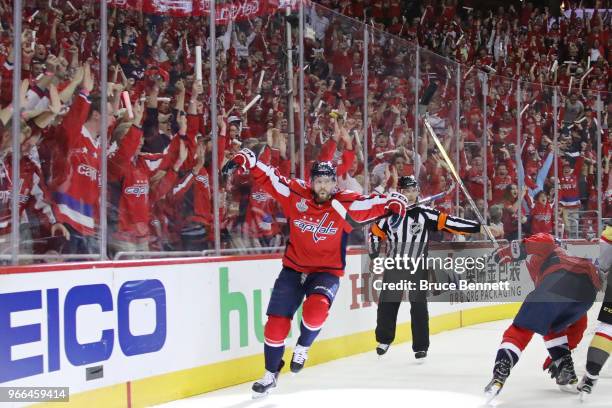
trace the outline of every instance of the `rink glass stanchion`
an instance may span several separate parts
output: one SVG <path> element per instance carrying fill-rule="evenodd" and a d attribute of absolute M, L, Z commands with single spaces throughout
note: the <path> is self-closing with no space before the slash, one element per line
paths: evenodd
<path fill-rule="evenodd" d="M 217 101 L 218 101 L 217 92 L 218 81 L 217 74 L 217 41 L 210 41 L 210 49 L 209 53 L 210 67 L 210 108 L 211 128 L 212 144 L 213 192 L 214 236 L 214 250 L 218 256 L 221 248 L 220 222 L 221 214 L 220 195 L 222 194 L 220 186 L 220 168 L 222 163 L 219 163 L 218 152 L 218 121 L 217 116 L 219 112 Z M 216 31 L 217 27 L 216 20 L 216 2 L 211 0 L 209 16 L 210 38 L 216 38 Z M 223 216 L 227 215 L 227 197 L 224 202 L 225 206 Z M 226 137 L 229 137 L 229 124 L 226 133 Z"/>
<path fill-rule="evenodd" d="M 296 177 L 295 133 L 294 112 L 294 99 L 295 91 L 293 81 L 293 55 L 292 28 L 290 18 L 292 12 L 291 3 L 289 3 L 285 9 L 285 15 L 286 19 L 285 24 L 286 56 L 287 54 L 286 63 L 287 63 L 286 70 L 286 87 L 287 109 L 287 123 L 288 130 L 290 157 L 291 166 L 290 167 L 290 175 L 292 178 Z"/>
<path fill-rule="evenodd" d="M 107 260 L 108 256 L 107 252 L 108 246 L 108 217 L 107 219 L 109 201 L 108 200 L 108 159 L 108 113 L 108 52 L 100 52 L 100 73 L 101 111 L 100 144 L 101 148 L 100 173 L 100 220 L 99 243 L 99 252 L 102 260 Z M 99 3 L 100 11 L 100 50 L 108 50 L 108 2 L 104 1 Z"/>
<path fill-rule="evenodd" d="M 12 161 L 11 163 L 13 180 L 20 180 L 20 149 L 21 121 L 21 87 L 22 57 L 21 53 L 22 45 L 22 17 L 23 7 L 22 0 L 13 0 L 13 62 L 14 66 L 13 73 L 12 99 L 14 106 L 12 114 L 12 138 L 11 145 Z M 18 258 L 20 241 L 20 224 L 19 207 L 20 187 L 19 183 L 12 183 L 11 200 L 11 231 L 9 245 L 10 245 L 11 263 L 15 266 L 18 262 Z"/>
<path fill-rule="evenodd" d="M 603 152 L 602 147 L 602 141 L 603 125 L 602 120 L 603 102 L 601 99 L 601 93 L 597 91 L 596 109 L 597 129 L 596 127 L 597 137 L 597 164 L 596 168 L 597 180 L 596 179 L 597 187 L 597 237 L 601 236 L 603 228 L 602 221 L 602 201 L 603 199 L 602 194 L 603 190 L 602 179 L 603 166 L 602 157 Z"/>
<path fill-rule="evenodd" d="M 363 55 L 361 68 L 363 72 L 363 84 L 362 117 L 363 126 L 362 133 L 362 148 L 364 175 L 363 189 L 365 194 L 370 193 L 372 188 L 370 180 L 370 174 L 369 151 L 374 141 L 369 138 L 369 129 L 371 125 L 369 118 L 369 60 L 370 38 L 370 32 L 368 24 L 363 24 Z M 363 243 L 367 249 L 368 241 L 368 234 L 364 232 Z M 365 226 L 362 230 L 366 231 Z"/>
<path fill-rule="evenodd" d="M 415 45 L 416 52 L 415 53 L 416 62 L 415 60 L 415 70 L 414 93 L 415 104 L 414 117 L 413 142 L 413 147 L 417 145 L 419 137 L 421 136 L 419 132 L 419 120 L 420 116 L 419 105 L 420 94 L 421 76 L 421 48 L 417 42 Z"/>
<path fill-rule="evenodd" d="M 448 144 L 446 152 L 449 157 L 452 164 L 459 174 L 461 174 L 461 165 L 457 151 L 460 134 L 460 87 L 456 83 L 457 70 L 461 67 L 448 59 L 432 52 L 429 52 L 430 65 L 437 78 L 438 88 L 434 97 L 434 101 L 440 111 L 446 114 L 439 114 L 435 115 L 443 118 L 444 135 L 444 139 Z M 430 194 L 435 194 L 446 191 L 447 195 L 435 202 L 432 206 L 449 214 L 455 214 L 456 194 L 452 191 L 447 190 L 454 184 L 453 177 L 449 175 L 451 177 L 444 177 L 440 184 L 431 190 Z M 450 235 L 439 237 L 440 240 L 451 239 Z M 423 136 L 428 132 L 424 128 Z M 474 240 L 478 237 L 470 237 Z"/>
<path fill-rule="evenodd" d="M 299 92 L 299 126 L 300 130 L 299 137 L 299 163 L 300 167 L 299 172 L 299 178 L 305 180 L 305 151 L 304 153 L 306 132 L 305 127 L 305 112 L 306 110 L 304 98 L 304 0 L 299 0 L 299 31 L 298 35 L 299 53 L 299 69 L 298 73 L 299 77 L 299 89 L 296 91 Z M 295 94 L 296 90 L 294 88 L 293 93 Z"/>
<path fill-rule="evenodd" d="M 368 130 L 371 125 L 369 121 L 369 111 L 368 107 L 369 91 L 369 56 L 370 38 L 368 24 L 363 24 L 363 63 L 362 67 L 363 73 L 363 99 L 362 103 L 363 141 L 364 171 L 364 192 L 367 193 L 371 192 L 370 175 L 369 150 L 373 142 L 369 137 L 369 132 Z"/>
<path fill-rule="evenodd" d="M 554 204 L 554 236 L 559 239 L 559 229 L 558 198 L 559 187 L 558 172 L 558 135 L 559 123 L 558 119 L 559 111 L 559 88 L 555 85 L 553 92 L 553 101 L 552 99 L 553 107 L 553 146 L 554 162 L 553 166 L 554 182 L 554 195 L 555 199 Z"/>
<path fill-rule="evenodd" d="M 455 81 L 456 85 L 456 124 L 455 147 L 455 159 L 458 171 L 461 173 L 460 151 L 459 140 L 461 137 L 462 127 L 461 123 L 462 111 L 461 112 L 462 104 L 462 83 L 461 79 L 462 71 L 462 66 L 458 61 L 455 65 L 456 69 Z M 459 189 L 455 189 L 455 204 L 454 215 L 459 217 L 460 197 Z"/>
<path fill-rule="evenodd" d="M 483 210 L 483 217 L 486 224 L 489 218 L 488 215 L 488 201 L 493 197 L 489 197 L 489 187 L 491 184 L 491 180 L 496 172 L 494 168 L 494 174 L 490 175 L 488 173 L 488 116 L 487 102 L 488 92 L 488 74 L 483 73 L 481 78 L 482 94 L 482 123 L 483 121 L 482 130 L 482 147 L 483 170 L 485 182 L 484 189 Z"/>
<path fill-rule="evenodd" d="M 522 101 L 521 82 L 517 80 L 516 99 L 516 144 L 515 165 L 519 165 L 522 159 L 521 154 L 522 139 L 521 134 L 521 123 Z M 524 185 L 524 180 L 519 179 L 517 184 L 519 205 L 518 206 L 518 234 L 517 239 L 521 241 L 523 233 L 522 229 L 523 223 L 523 195 L 522 193 Z"/>

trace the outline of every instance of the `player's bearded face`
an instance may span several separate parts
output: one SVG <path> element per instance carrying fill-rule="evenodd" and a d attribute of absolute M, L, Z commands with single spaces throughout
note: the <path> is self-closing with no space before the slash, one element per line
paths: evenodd
<path fill-rule="evenodd" d="M 336 186 L 336 181 L 334 178 L 326 176 L 320 176 L 313 179 L 312 186 L 316 202 L 323 202 L 327 201 L 331 199 L 332 193 Z"/>

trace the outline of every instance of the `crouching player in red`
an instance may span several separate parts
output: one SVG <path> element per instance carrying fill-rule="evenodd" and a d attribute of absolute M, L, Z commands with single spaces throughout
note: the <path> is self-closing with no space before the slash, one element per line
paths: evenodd
<path fill-rule="evenodd" d="M 251 150 L 243 148 L 223 169 L 223 173 L 227 174 L 239 167 L 252 173 L 254 183 L 266 190 L 280 204 L 285 215 L 290 222 L 290 234 L 282 261 L 283 267 L 274 285 L 267 311 L 268 319 L 264 329 L 265 376 L 253 384 L 253 397 L 257 398 L 265 395 L 276 386 L 278 375 L 284 364 L 283 357 L 286 338 L 290 330 L 291 320 L 304 299 L 299 337 L 293 355 L 290 367 L 292 372 L 297 373 L 302 369 L 307 358 L 309 349 L 322 328 L 339 287 L 339 279 L 344 274 L 347 237 L 355 223 L 367 223 L 392 214 L 404 215 L 406 210 L 406 199 L 399 194 L 366 196 L 347 191 L 339 191 L 336 187 L 336 172 L 332 162 L 317 162 L 313 164 L 310 175 L 310 184 L 298 179 L 288 179 L 280 175 L 277 170 L 259 161 Z"/>
<path fill-rule="evenodd" d="M 590 260 L 568 255 L 552 235 L 544 233 L 539 233 L 520 241 L 512 241 L 510 245 L 498 249 L 492 254 L 494 262 L 501 263 L 521 261 L 530 257 L 525 264 L 536 288 L 528 294 L 512 324 L 504 333 L 502 342 L 498 350 L 493 371 L 493 379 L 485 388 L 485 394 L 488 403 L 498 395 L 513 367 L 518 361 L 522 352 L 530 341 L 535 332 L 543 336 L 552 361 L 550 370 L 561 390 L 576 392 L 577 379 L 567 338 L 581 338 L 586 325 L 586 313 L 593 305 L 597 292 L 602 284 L 598 272 Z"/>

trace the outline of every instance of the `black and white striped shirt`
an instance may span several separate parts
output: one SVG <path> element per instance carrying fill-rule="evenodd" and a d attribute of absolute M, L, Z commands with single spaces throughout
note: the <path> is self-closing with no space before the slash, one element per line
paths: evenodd
<path fill-rule="evenodd" d="M 385 218 L 372 225 L 369 235 L 369 252 L 371 257 L 378 257 L 382 241 L 386 242 L 386 257 L 406 256 L 416 259 L 422 255 L 426 258 L 430 232 L 441 231 L 456 234 L 468 234 L 480 232 L 480 223 L 476 221 L 455 217 L 426 206 L 418 206 L 409 210 L 394 232 L 390 226 L 391 218 Z"/>

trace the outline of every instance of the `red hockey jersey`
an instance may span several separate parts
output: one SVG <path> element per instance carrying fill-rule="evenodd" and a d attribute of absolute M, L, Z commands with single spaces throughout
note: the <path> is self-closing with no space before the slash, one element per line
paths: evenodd
<path fill-rule="evenodd" d="M 119 201 L 119 220 L 116 232 L 113 237 L 117 239 L 131 242 L 144 241 L 148 240 L 151 217 L 151 206 L 165 195 L 173 187 L 177 180 L 176 172 L 168 171 L 160 182 L 152 187 L 149 180 L 153 173 L 146 161 L 145 155 L 136 156 L 142 137 L 142 130 L 133 125 L 121 141 L 118 150 L 109 157 L 109 172 L 110 180 L 121 182 L 121 195 Z"/>
<path fill-rule="evenodd" d="M 510 185 L 514 183 L 514 179 L 510 174 L 505 176 L 494 176 L 491 181 L 492 187 L 492 196 L 490 199 L 490 205 L 503 203 L 505 199 L 505 194 L 506 188 Z"/>
<path fill-rule="evenodd" d="M 54 225 L 56 221 L 51 205 L 48 200 L 48 193 L 39 169 L 27 156 L 20 159 L 20 183 L 19 204 L 20 222 L 27 222 L 25 210 L 29 203 L 33 203 L 33 208 L 42 214 L 49 225 Z M 11 216 L 13 176 L 11 164 L 11 155 L 8 155 L 4 160 L 0 161 L 0 235 L 8 235 L 11 231 Z"/>
<path fill-rule="evenodd" d="M 576 207 L 580 205 L 579 193 L 578 188 L 578 183 L 576 175 L 572 173 L 573 174 L 567 175 L 563 175 L 559 177 L 559 201 L 562 206 L 571 207 Z"/>
<path fill-rule="evenodd" d="M 310 185 L 302 180 L 285 178 L 274 168 L 259 161 L 252 170 L 254 182 L 268 192 L 280 205 L 289 222 L 290 234 L 283 258 L 283 265 L 303 273 L 327 272 L 341 277 L 344 273 L 347 238 L 352 228 L 331 206 L 331 201 L 320 204 L 315 202 Z M 349 215 L 358 222 L 370 222 L 387 215 L 386 206 L 389 198 L 382 195 L 373 195 L 365 196 L 353 192 L 337 191 L 334 196 L 348 211 Z"/>
<path fill-rule="evenodd" d="M 82 234 L 87 235 L 93 235 L 99 218 L 99 197 L 100 193 L 99 174 L 101 150 L 96 136 L 90 134 L 88 130 L 83 126 L 87 118 L 90 107 L 90 102 L 87 96 L 81 93 L 77 95 L 68 113 L 62 123 L 62 131 L 67 139 L 66 154 L 67 156 L 63 175 L 57 176 L 62 180 L 58 184 L 53 196 L 57 209 L 56 214 L 59 221 L 67 223 Z"/>
<path fill-rule="evenodd" d="M 543 233 L 547 233 L 549 234 L 553 232 L 554 220 L 554 209 L 550 203 L 542 204 L 537 201 L 531 209 L 531 234 Z"/>
<path fill-rule="evenodd" d="M 591 261 L 585 258 L 568 255 L 565 250 L 561 248 L 557 245 L 553 236 L 545 233 L 539 233 L 527 238 L 523 239 L 521 247 L 522 256 L 531 256 L 526 264 L 531 277 L 537 287 L 541 283 L 545 276 L 560 270 L 564 270 L 571 273 L 587 275 L 598 290 L 601 286 L 601 281 L 598 275 L 595 267 Z"/>

